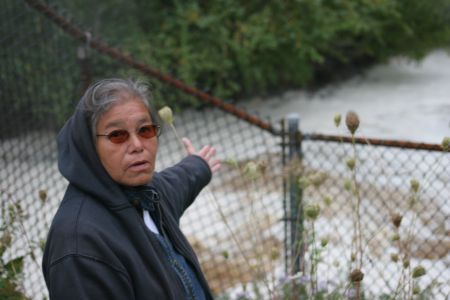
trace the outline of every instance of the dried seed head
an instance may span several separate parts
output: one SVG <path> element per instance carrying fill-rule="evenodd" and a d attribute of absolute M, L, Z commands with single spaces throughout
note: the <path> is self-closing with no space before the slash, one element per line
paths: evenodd
<path fill-rule="evenodd" d="M 417 197 L 413 195 L 413 197 L 412 195 L 409 199 L 408 205 L 409 203 L 409 208 L 411 208 L 415 206 L 417 202 Z"/>
<path fill-rule="evenodd" d="M 354 134 L 358 128 L 360 123 L 358 115 L 353 111 L 349 111 L 346 115 L 346 125 L 351 134 Z"/>
<path fill-rule="evenodd" d="M 354 170 L 355 166 L 355 159 L 348 159 L 346 163 L 348 168 L 352 171 Z"/>
<path fill-rule="evenodd" d="M 227 165 L 228 165 L 232 168 L 236 169 L 239 168 L 239 165 L 236 159 L 230 158 L 231 159 L 226 159 L 222 162 Z"/>
<path fill-rule="evenodd" d="M 391 238 L 392 241 L 395 242 L 400 240 L 400 235 L 397 233 L 395 233 Z"/>
<path fill-rule="evenodd" d="M 309 179 L 303 176 L 298 179 L 298 185 L 300 189 L 304 189 L 308 187 L 310 184 Z"/>
<path fill-rule="evenodd" d="M 11 232 L 10 234 L 9 230 L 5 230 L 0 240 L 1 243 L 0 244 L 2 249 L 6 249 L 7 248 L 11 245 L 12 239 Z"/>
<path fill-rule="evenodd" d="M 39 197 L 42 203 L 46 203 L 45 202 L 47 198 L 47 192 L 44 190 L 39 190 Z"/>
<path fill-rule="evenodd" d="M 27 214 L 20 203 L 16 203 L 15 206 L 16 206 L 16 210 L 18 214 L 21 218 L 25 218 L 27 215 Z"/>
<path fill-rule="evenodd" d="M 250 180 L 255 180 L 259 178 L 261 174 L 260 169 L 257 163 L 250 161 L 245 166 L 243 171 L 246 178 Z"/>
<path fill-rule="evenodd" d="M 345 190 L 350 192 L 351 190 L 352 192 L 353 186 L 353 185 L 351 180 L 345 180 L 344 184 L 344 188 Z"/>
<path fill-rule="evenodd" d="M 268 169 L 269 162 L 266 160 L 260 160 L 258 163 L 259 168 L 262 174 L 265 174 L 267 169 Z"/>
<path fill-rule="evenodd" d="M 326 179 L 327 178 L 327 174 L 323 172 L 316 172 L 309 176 L 309 182 L 316 187 L 318 187 L 323 184 L 323 183 Z"/>
<path fill-rule="evenodd" d="M 273 248 L 271 252 L 271 260 L 273 261 L 277 260 L 280 256 L 280 252 L 277 250 L 279 249 Z"/>
<path fill-rule="evenodd" d="M 397 253 L 391 253 L 390 255 L 391 261 L 396 263 L 397 261 L 398 263 L 398 258 L 399 258 Z"/>
<path fill-rule="evenodd" d="M 415 267 L 412 272 L 412 278 L 418 278 L 425 275 L 426 274 L 426 270 L 423 266 L 419 265 Z"/>
<path fill-rule="evenodd" d="M 400 214 L 396 213 L 394 214 L 393 214 L 391 218 L 392 222 L 396 228 L 399 228 L 401 224 L 402 218 L 402 216 Z"/>
<path fill-rule="evenodd" d="M 352 283 L 359 282 L 363 281 L 364 275 L 360 269 L 355 269 L 352 271 L 351 272 L 349 277 Z"/>
<path fill-rule="evenodd" d="M 417 193 L 419 189 L 419 187 L 420 185 L 418 181 L 414 179 L 413 178 L 410 182 L 411 190 L 415 193 Z"/>
<path fill-rule="evenodd" d="M 328 207 L 332 204 L 332 200 L 330 196 L 328 196 L 328 195 L 324 197 L 323 200 L 326 206 Z"/>
<path fill-rule="evenodd" d="M 173 114 L 172 110 L 169 106 L 165 106 L 159 110 L 158 113 L 161 119 L 165 122 L 170 125 L 172 125 L 173 121 Z"/>
<path fill-rule="evenodd" d="M 222 250 L 222 256 L 227 260 L 229 258 L 229 254 L 228 251 L 224 250 L 223 252 Z"/>
<path fill-rule="evenodd" d="M 442 141 L 442 142 L 441 146 L 442 144 L 443 151 L 449 151 L 450 149 L 450 137 L 444 137 Z"/>
<path fill-rule="evenodd" d="M 305 214 L 308 219 L 312 221 L 316 220 L 320 213 L 320 207 L 318 204 L 313 203 L 305 205 L 304 210 Z"/>
<path fill-rule="evenodd" d="M 43 251 L 45 250 L 46 240 L 44 239 L 40 239 L 39 242 L 39 248 Z"/>
<path fill-rule="evenodd" d="M 336 113 L 334 117 L 334 123 L 336 127 L 339 127 L 341 122 L 341 115 L 340 113 Z"/>
<path fill-rule="evenodd" d="M 12 203 L 11 202 L 8 206 L 8 215 L 11 223 L 13 223 L 16 218 L 17 213 L 16 212 L 15 205 Z"/>
<path fill-rule="evenodd" d="M 284 178 L 288 179 L 289 178 L 298 177 L 304 174 L 304 167 L 301 160 L 296 156 L 295 156 L 291 159 L 290 159 L 283 169 L 283 174 Z"/>
<path fill-rule="evenodd" d="M 402 262 L 403 266 L 405 269 L 409 268 L 410 264 L 410 262 L 409 258 L 405 257 Z"/>

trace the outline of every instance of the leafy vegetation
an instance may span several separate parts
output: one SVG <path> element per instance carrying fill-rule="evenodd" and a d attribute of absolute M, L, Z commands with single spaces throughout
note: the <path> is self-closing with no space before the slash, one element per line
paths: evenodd
<path fill-rule="evenodd" d="M 105 1 L 97 2 L 93 12 L 104 12 L 95 22 L 98 33 L 120 43 L 133 54 L 150 64 L 190 84 L 224 98 L 254 95 L 285 89 L 312 86 L 322 81 L 342 77 L 342 71 L 348 69 L 359 69 L 372 63 L 384 61 L 394 55 L 404 55 L 414 59 L 421 59 L 429 50 L 447 45 L 450 39 L 449 0 L 428 1 L 384 0 L 373 1 L 363 0 L 353 0 L 223 1 L 155 1 L 135 0 L 131 3 L 119 0 Z M 74 10 L 88 7 L 86 0 L 78 0 Z M 120 27 L 111 15 L 115 15 L 124 10 L 128 15 L 120 14 Z"/>
<path fill-rule="evenodd" d="M 331 80 L 336 80 L 370 65 L 400 55 L 419 60 L 433 49 L 447 46 L 450 41 L 450 0 L 347 0 L 225 1 L 221 0 L 209 1 L 193 0 L 189 1 L 101 0 L 93 2 L 86 0 L 60 0 L 57 10 L 93 36 L 103 39 L 156 68 L 202 90 L 224 99 L 240 99 L 255 95 L 264 95 L 292 88 L 309 88 Z M 138 71 L 125 68 L 112 60 L 91 51 L 87 60 L 81 61 L 79 55 L 80 45 L 47 19 L 19 1 L 7 1 L 3 10 L 0 32 L 4 38 L 0 52 L 1 65 L 0 104 L 1 110 L 14 111 L 24 116 L 34 124 L 41 124 L 45 127 L 60 126 L 74 106 L 83 88 L 82 79 L 86 63 L 90 80 L 106 77 L 119 76 L 143 77 Z M 199 103 L 190 97 L 153 79 L 152 83 L 157 105 L 169 104 L 174 108 Z M 17 120 L 12 113 L 9 122 Z M 13 105 L 6 99 L 14 99 Z M 20 17 L 23 22 L 13 21 Z"/>
<path fill-rule="evenodd" d="M 45 240 L 39 240 L 34 236 L 30 236 L 27 230 L 28 226 L 29 211 L 23 208 L 22 200 L 18 199 L 11 193 L 0 188 L 0 197 L 1 201 L 0 214 L 0 299 L 5 300 L 25 300 L 30 299 L 24 292 L 31 293 L 24 288 L 25 270 L 28 269 L 27 276 L 30 274 L 30 263 L 34 264 L 36 270 L 41 270 L 41 266 L 37 257 L 42 256 L 43 250 L 45 246 Z M 38 195 L 41 205 L 45 204 L 47 200 L 47 190 L 39 190 Z M 44 221 L 45 228 L 49 228 L 49 225 Z M 36 294 L 33 298 L 35 300 Z"/>
<path fill-rule="evenodd" d="M 3 204 L 0 213 L 1 218 L 0 225 L 0 299 L 11 300 L 24 300 L 28 298 L 23 294 L 21 284 L 23 273 L 24 260 L 25 256 L 18 256 L 6 258 L 5 252 L 10 248 L 13 238 L 13 234 L 17 229 L 18 219 L 23 217 L 23 210 L 17 205 L 11 204 L 7 209 Z"/>

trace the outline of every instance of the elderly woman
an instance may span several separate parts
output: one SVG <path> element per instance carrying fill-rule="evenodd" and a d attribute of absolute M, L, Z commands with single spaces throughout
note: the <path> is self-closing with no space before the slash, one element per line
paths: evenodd
<path fill-rule="evenodd" d="M 175 299 L 213 299 L 195 254 L 179 227 L 179 219 L 205 185 L 210 181 L 212 173 L 220 167 L 219 161 L 214 159 L 215 149 L 207 146 L 196 152 L 189 140 L 183 139 L 189 155 L 176 165 L 160 172 L 155 172 L 155 163 L 160 129 L 154 109 L 149 104 L 149 96 L 145 86 L 137 82 L 118 79 L 108 79 L 99 82 L 88 88 L 75 112 L 62 129 L 58 137 L 59 169 L 69 184 L 50 229 L 43 260 L 43 271 L 51 299 Z"/>

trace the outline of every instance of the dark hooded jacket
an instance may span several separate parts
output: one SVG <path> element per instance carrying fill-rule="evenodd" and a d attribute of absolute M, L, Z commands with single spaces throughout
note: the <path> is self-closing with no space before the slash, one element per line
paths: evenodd
<path fill-rule="evenodd" d="M 140 214 L 127 198 L 120 186 L 112 180 L 100 162 L 92 139 L 87 116 L 79 106 L 76 111 L 63 128 L 58 137 L 58 164 L 60 171 L 69 182 L 66 192 L 52 223 L 46 245 L 43 260 L 43 272 L 51 299 L 150 299 L 163 300 L 167 299 L 180 300 L 185 298 L 183 285 L 169 264 L 159 242 L 147 228 Z M 200 157 L 190 155 L 174 166 L 154 175 L 149 185 L 157 191 L 160 199 L 156 204 L 160 218 L 158 222 L 178 253 L 184 256 L 198 277 L 208 299 L 212 299 L 212 295 L 193 250 L 179 228 L 179 218 L 211 178 L 211 172 L 206 162 Z"/>

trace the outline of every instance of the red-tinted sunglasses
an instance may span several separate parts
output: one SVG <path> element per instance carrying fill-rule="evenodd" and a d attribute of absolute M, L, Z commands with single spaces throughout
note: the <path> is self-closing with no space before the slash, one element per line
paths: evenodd
<path fill-rule="evenodd" d="M 96 136 L 104 136 L 108 138 L 112 143 L 119 144 L 126 142 L 129 138 L 130 134 L 127 130 L 119 129 L 118 130 L 114 130 L 111 132 L 107 134 L 96 134 Z M 148 124 L 150 125 L 145 125 L 141 127 L 137 130 L 137 135 L 145 139 L 149 139 L 160 135 L 161 131 L 160 126 L 156 124 Z"/>

